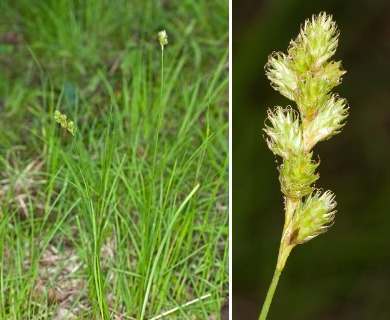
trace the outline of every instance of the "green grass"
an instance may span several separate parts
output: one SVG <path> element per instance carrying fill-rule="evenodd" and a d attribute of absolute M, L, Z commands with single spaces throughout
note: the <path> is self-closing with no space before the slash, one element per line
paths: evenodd
<path fill-rule="evenodd" d="M 164 1 L 157 5 L 154 1 L 78 1 L 74 0 L 40 1 L 1 1 L 2 22 L 0 26 L 0 102 L 0 279 L 0 319 L 7 319 L 89 319 L 207 319 L 211 316 L 219 317 L 219 310 L 228 293 L 228 72 L 228 1 Z M 57 108 L 75 122 L 75 138 L 54 122 L 53 115 Z M 165 47 L 163 70 L 157 34 L 162 28 L 167 30 L 170 43 Z"/>

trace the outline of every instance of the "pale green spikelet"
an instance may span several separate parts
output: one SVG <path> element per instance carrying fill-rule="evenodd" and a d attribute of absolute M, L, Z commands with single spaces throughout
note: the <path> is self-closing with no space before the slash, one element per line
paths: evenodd
<path fill-rule="evenodd" d="M 166 30 L 160 30 L 162 31 L 158 32 L 158 36 L 159 42 L 163 51 L 164 47 L 164 46 L 168 44 L 168 36 Z"/>
<path fill-rule="evenodd" d="M 288 51 L 289 55 L 295 60 L 295 67 L 300 73 L 304 73 L 309 70 L 317 70 L 325 62 L 334 55 L 338 45 L 338 41 L 339 33 L 336 25 L 334 21 L 332 21 L 332 16 L 327 15 L 324 11 L 317 16 L 313 15 L 311 21 L 307 19 L 297 38 L 291 42 Z"/>
<path fill-rule="evenodd" d="M 319 178 L 319 175 L 315 173 L 315 171 L 319 164 L 311 159 L 312 155 L 311 153 L 308 154 L 303 153 L 293 156 L 287 160 L 283 161 L 283 164 L 279 168 L 280 175 L 279 179 L 281 186 L 281 190 L 285 196 L 294 199 L 299 199 L 312 192 L 315 188 L 311 185 Z"/>
<path fill-rule="evenodd" d="M 265 67 L 266 71 L 266 75 L 271 82 L 272 87 L 290 100 L 294 100 L 294 93 L 298 88 L 298 79 L 296 73 L 293 69 L 292 63 L 292 59 L 284 54 L 280 52 L 271 54 L 268 61 Z"/>
<path fill-rule="evenodd" d="M 61 113 L 60 111 L 56 110 L 54 113 L 54 118 L 56 122 L 60 124 L 62 128 L 67 129 L 73 136 L 74 134 L 74 122 L 72 121 L 67 121 L 67 117 L 66 115 Z"/>
<path fill-rule="evenodd" d="M 307 122 L 306 128 L 304 132 L 305 151 L 310 151 L 314 146 L 317 142 L 328 139 L 334 135 L 340 132 L 345 123 L 343 122 L 348 115 L 347 111 L 348 109 L 346 99 L 340 98 L 336 95 L 332 95 L 328 100 L 323 103 L 317 110 L 317 114 L 312 120 Z"/>
<path fill-rule="evenodd" d="M 324 232 L 329 228 L 333 221 L 336 211 L 332 209 L 336 208 L 336 203 L 334 200 L 334 196 L 330 190 L 322 194 L 318 190 L 307 197 L 300 205 L 293 218 L 292 227 L 292 232 L 293 236 L 290 240 L 290 243 L 294 242 L 298 244 L 304 243 Z"/>
<path fill-rule="evenodd" d="M 296 111 L 292 110 L 291 108 L 285 109 L 281 107 L 276 107 L 274 111 L 268 110 L 268 119 L 271 125 L 269 127 L 266 123 L 266 128 L 262 130 L 266 132 L 270 139 L 267 139 L 268 147 L 276 154 L 287 160 L 291 155 L 300 153 L 302 149 L 302 133 L 298 115 Z"/>

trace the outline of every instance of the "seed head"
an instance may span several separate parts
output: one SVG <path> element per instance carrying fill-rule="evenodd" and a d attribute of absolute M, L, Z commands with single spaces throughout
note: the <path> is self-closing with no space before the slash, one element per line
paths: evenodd
<path fill-rule="evenodd" d="M 72 121 L 67 121 L 67 117 L 65 114 L 61 114 L 61 112 L 57 110 L 54 113 L 54 118 L 56 121 L 56 122 L 60 124 L 62 128 L 67 129 L 73 136 L 74 134 L 74 122 Z"/>
<path fill-rule="evenodd" d="M 283 162 L 279 167 L 279 178 L 281 189 L 288 203 L 293 203 L 286 212 L 286 234 L 290 244 L 296 244 L 303 243 L 326 231 L 334 217 L 336 204 L 333 194 L 329 191 L 322 194 L 315 189 L 314 183 L 320 176 L 315 172 L 320 163 L 312 160 L 312 149 L 320 141 L 328 139 L 340 132 L 345 123 L 348 112 L 347 101 L 330 91 L 341 83 L 341 78 L 346 72 L 342 70 L 340 61 L 329 60 L 335 53 L 338 43 L 339 32 L 331 16 L 323 12 L 304 23 L 296 39 L 291 41 L 286 53 L 279 52 L 271 54 L 265 67 L 267 76 L 271 82 L 272 87 L 283 95 L 297 104 L 298 112 L 289 107 L 285 109 L 277 107 L 272 111 L 268 109 L 268 115 L 264 130 L 268 136 L 266 140 L 269 148 L 274 154 L 282 157 Z"/>
<path fill-rule="evenodd" d="M 164 46 L 168 44 L 168 36 L 166 31 L 165 30 L 161 30 L 163 31 L 158 32 L 158 36 L 159 42 L 163 51 L 164 47 Z"/>

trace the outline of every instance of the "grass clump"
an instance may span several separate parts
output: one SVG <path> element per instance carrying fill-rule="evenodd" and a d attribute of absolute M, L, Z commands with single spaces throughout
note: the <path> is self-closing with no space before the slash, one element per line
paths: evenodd
<path fill-rule="evenodd" d="M 67 318 L 72 319 L 206 319 L 211 316 L 218 317 L 220 308 L 228 294 L 228 139 L 228 72 L 225 67 L 228 57 L 228 4 L 221 0 L 214 3 L 186 1 L 161 3 L 146 1 L 136 5 L 130 1 L 89 1 L 82 4 L 73 0 L 41 1 L 34 6 L 23 0 L 15 6 L 9 0 L 0 4 L 7 23 L 1 26 L 0 34 L 15 35 L 15 44 L 3 44 L 7 49 L 0 56 L 5 61 L 13 60 L 0 76 L 0 97 L 3 101 L 0 140 L 1 185 L 0 244 L 0 318 L 31 319 Z M 158 32 L 163 26 L 169 34 L 169 45 L 159 43 Z"/>

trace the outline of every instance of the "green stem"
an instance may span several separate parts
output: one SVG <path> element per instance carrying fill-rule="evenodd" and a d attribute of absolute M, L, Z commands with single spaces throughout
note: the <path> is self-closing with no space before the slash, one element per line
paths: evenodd
<path fill-rule="evenodd" d="M 163 100 L 164 80 L 164 48 L 162 45 L 161 50 L 161 83 L 160 98 L 160 102 L 157 117 L 157 121 L 156 138 L 154 160 L 153 165 L 153 169 L 155 166 L 155 164 L 157 149 L 159 142 L 159 134 L 162 120 L 163 116 Z"/>
<path fill-rule="evenodd" d="M 274 294 L 276 288 L 281 274 L 281 270 L 278 270 L 278 268 L 276 268 L 273 276 L 272 281 L 268 290 L 266 298 L 262 308 L 261 313 L 259 317 L 259 320 L 266 320 L 268 313 Z"/>
<path fill-rule="evenodd" d="M 290 253 L 296 244 L 295 243 L 291 244 L 291 220 L 295 210 L 298 202 L 292 201 L 288 197 L 286 200 L 286 219 L 282 235 L 277 262 L 272 281 L 268 290 L 267 295 L 262 308 L 259 318 L 259 320 L 266 320 L 268 313 L 274 294 L 276 288 L 281 274 L 285 266 L 285 264 Z"/>
<path fill-rule="evenodd" d="M 163 90 L 164 82 L 164 47 L 162 47 L 161 58 L 161 72 L 162 82 L 161 87 L 160 100 L 161 105 L 162 103 Z"/>

